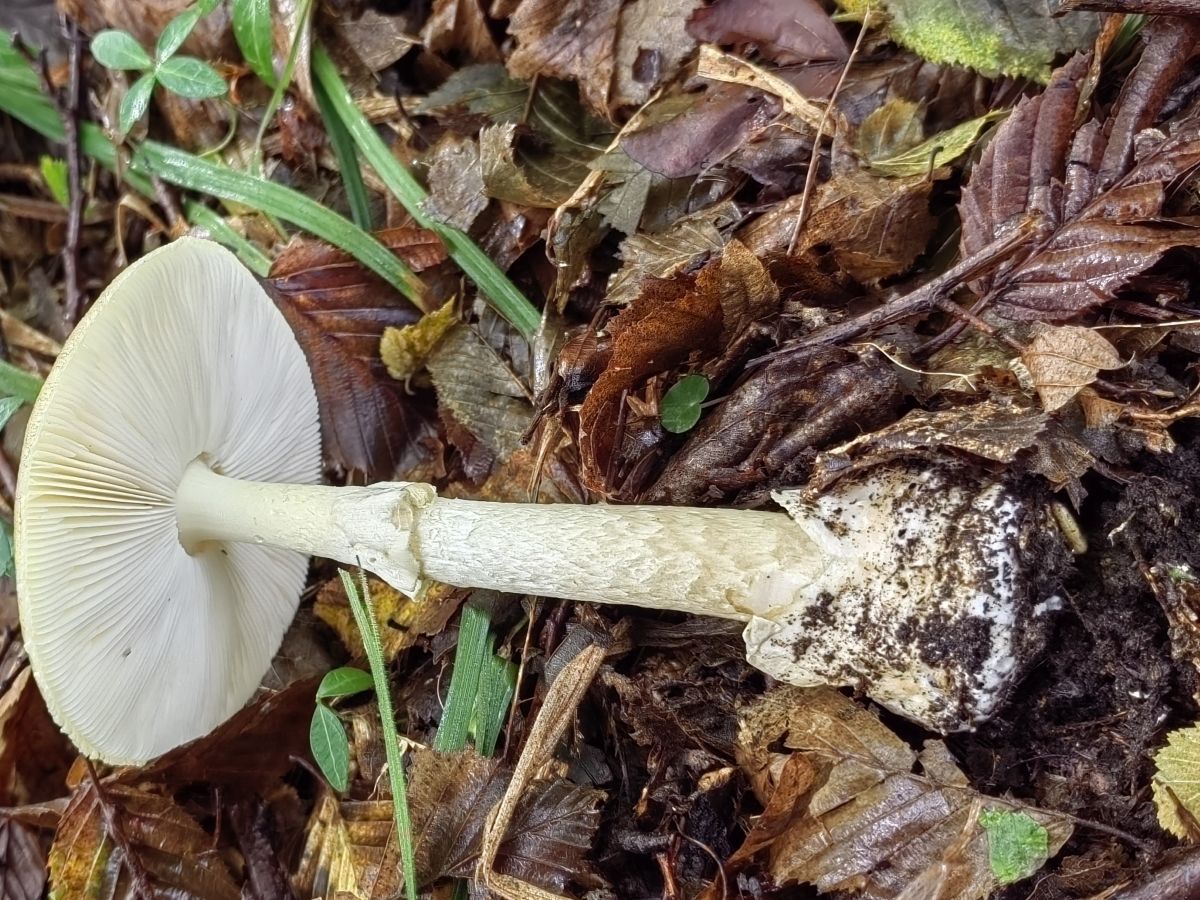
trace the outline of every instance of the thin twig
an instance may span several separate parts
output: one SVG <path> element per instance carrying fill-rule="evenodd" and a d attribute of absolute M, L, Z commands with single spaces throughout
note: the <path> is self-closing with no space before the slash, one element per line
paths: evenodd
<path fill-rule="evenodd" d="M 143 900 L 154 900 L 155 893 L 149 878 L 138 857 L 134 854 L 130 845 L 117 823 L 114 808 L 109 802 L 91 760 L 83 756 L 89 778 L 104 820 L 106 835 L 122 853 L 125 866 L 130 875 L 135 896 L 139 897 Z"/>
<path fill-rule="evenodd" d="M 799 209 L 788 246 L 787 255 L 792 255 L 800 233 L 807 216 L 812 194 L 816 184 L 816 173 L 819 167 L 820 150 L 826 126 L 852 64 L 860 48 L 865 35 L 868 30 L 870 17 L 868 8 L 855 42 L 827 104 L 823 112 L 815 135 Z"/>
<path fill-rule="evenodd" d="M 69 46 L 67 85 L 59 107 L 64 126 L 69 195 L 66 237 L 62 252 L 65 287 L 65 297 L 63 315 L 68 329 L 74 326 L 84 309 L 85 301 L 80 284 L 79 269 L 80 242 L 84 205 L 81 170 L 81 152 L 79 138 L 80 92 L 82 57 L 82 37 L 73 19 L 64 15 L 61 20 L 63 32 Z"/>

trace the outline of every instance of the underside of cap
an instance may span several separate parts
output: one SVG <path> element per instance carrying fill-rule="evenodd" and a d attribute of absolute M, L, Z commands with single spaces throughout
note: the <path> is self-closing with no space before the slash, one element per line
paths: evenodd
<path fill-rule="evenodd" d="M 300 553 L 244 544 L 209 545 L 190 555 L 179 542 L 174 493 L 186 467 L 198 458 L 230 477 L 269 482 L 316 483 L 322 474 L 317 403 L 308 365 L 286 322 L 251 274 L 228 251 L 211 242 L 183 238 L 140 259 L 113 281 L 69 338 L 34 407 L 28 426 L 19 475 L 14 525 L 21 629 L 37 683 L 55 720 L 85 754 L 113 763 L 140 763 L 213 729 L 243 705 L 259 684 L 294 614 L 306 577 L 308 559 Z"/>

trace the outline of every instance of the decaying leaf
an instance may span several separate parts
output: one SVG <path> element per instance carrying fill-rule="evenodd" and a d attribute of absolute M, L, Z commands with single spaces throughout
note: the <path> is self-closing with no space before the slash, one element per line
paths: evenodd
<path fill-rule="evenodd" d="M 1082 388 L 1092 383 L 1100 370 L 1119 368 L 1123 364 L 1120 355 L 1111 343 L 1094 330 L 1077 326 L 1036 326 L 1033 338 L 1022 358 L 1030 374 L 1045 409 L 1049 412 L 1059 409 L 1074 398 Z"/>
<path fill-rule="evenodd" d="M 964 3 L 953 0 L 884 0 L 874 5 L 888 14 L 886 29 L 892 38 L 930 61 L 967 66 L 992 77 L 1001 74 L 1022 76 L 1044 81 L 1049 77 L 1051 63 L 1058 54 L 1088 47 L 1099 28 L 1097 14 L 1076 12 L 1058 16 L 1056 4 L 1043 0 L 1002 0 L 985 3 Z M 864 0 L 842 0 L 842 6 L 863 11 L 870 5 Z"/>
<path fill-rule="evenodd" d="M 807 882 L 824 892 L 853 889 L 863 898 L 894 898 L 918 883 L 939 891 L 904 895 L 953 897 L 957 900 L 984 900 L 1001 882 L 991 863 L 990 836 L 976 819 L 994 812 L 1023 814 L 1047 832 L 1046 855 L 1055 855 L 1073 832 L 1069 818 L 1006 799 L 984 797 L 973 789 L 941 740 L 928 740 L 918 753 L 868 712 L 832 688 L 775 688 L 746 710 L 741 719 L 738 759 L 772 815 L 756 822 L 746 840 L 748 847 L 768 847 L 768 869 L 777 884 Z M 793 802 L 789 816 L 785 806 L 773 803 L 775 790 L 783 789 Z M 773 751 L 780 742 L 792 754 Z M 805 762 L 798 766 L 790 761 L 799 755 Z"/>
<path fill-rule="evenodd" d="M 697 11 L 688 23 L 689 32 L 700 40 L 722 44 L 753 43 L 764 57 L 783 66 L 819 60 L 844 60 L 848 55 L 848 48 L 837 27 L 821 4 L 812 0 L 718 0 L 710 6 Z"/>
<path fill-rule="evenodd" d="M 576 80 L 579 84 L 581 94 L 595 112 L 606 115 L 614 69 L 615 44 L 620 12 L 620 0 L 566 0 L 524 0 L 510 20 L 509 33 L 517 40 L 517 46 L 508 59 L 508 68 L 514 77 L 528 80 L 537 75 Z"/>
<path fill-rule="evenodd" d="M 886 155 L 880 155 L 870 159 L 870 168 L 873 172 L 890 177 L 900 177 L 926 175 L 938 167 L 953 163 L 970 150 L 986 127 L 1006 114 L 1005 110 L 996 110 L 957 125 L 916 144 Z"/>
<path fill-rule="evenodd" d="M 614 75 L 610 104 L 614 109 L 641 106 L 659 86 L 673 78 L 695 45 L 695 39 L 687 28 L 688 16 L 701 5 L 701 0 L 634 0 L 621 8 L 615 52 Z"/>
<path fill-rule="evenodd" d="M 532 409 L 528 392 L 516 374 L 491 345 L 485 342 L 468 326 L 460 325 L 447 333 L 428 358 L 427 365 L 442 407 L 449 410 L 458 421 L 503 460 L 518 449 L 532 419 Z"/>
<path fill-rule="evenodd" d="M 1089 59 L 1080 55 L 1056 72 L 1046 92 L 1022 102 L 1002 126 L 973 171 L 959 208 L 963 219 L 961 250 L 966 257 L 1033 217 L 1036 237 L 990 278 L 979 281 L 978 289 L 986 292 L 1000 314 L 1010 319 L 1061 322 L 1109 301 L 1174 248 L 1196 246 L 1195 228 L 1172 223 L 1162 215 L 1170 184 L 1200 163 L 1200 126 L 1194 120 L 1181 124 L 1174 134 L 1145 149 L 1132 168 L 1107 180 L 1099 176 L 1109 148 L 1103 127 L 1094 119 L 1078 129 L 1074 126 Z"/>
<path fill-rule="evenodd" d="M 47 878 L 47 866 L 41 846 L 35 831 L 23 823 L 7 817 L 0 817 L 0 896 L 8 900 L 39 900 L 43 897 Z"/>
<path fill-rule="evenodd" d="M 434 52 L 454 51 L 463 52 L 473 62 L 495 62 L 501 57 L 489 27 L 487 18 L 479 0 L 436 0 L 421 33 L 422 40 L 427 48 Z"/>
<path fill-rule="evenodd" d="M 468 230 L 490 202 L 485 194 L 478 144 L 474 140 L 447 135 L 433 149 L 428 162 L 428 174 L 430 193 L 424 204 L 425 211 L 439 221 L 464 231 Z"/>
<path fill-rule="evenodd" d="M 694 277 L 647 281 L 640 296 L 605 327 L 612 339 L 611 354 L 579 410 L 578 440 L 582 481 L 594 490 L 610 491 L 625 477 L 628 461 L 617 467 L 614 455 L 622 456 L 622 422 L 628 428 L 633 417 L 628 410 L 629 395 L 653 375 L 670 370 L 695 353 L 703 358 L 716 355 L 749 325 L 774 313 L 779 294 L 761 262 L 739 242 L 729 243 L 721 257 L 710 262 Z M 638 444 L 635 466 L 643 461 L 661 437 L 647 436 Z M 658 430 L 657 421 L 651 421 L 648 427 Z"/>
<path fill-rule="evenodd" d="M 516 143 L 518 127 L 510 122 L 485 128 L 479 136 L 480 163 L 485 191 L 489 197 L 534 207 L 555 208 L 568 199 L 573 193 L 585 174 L 572 164 L 571 156 L 553 157 L 542 155 L 542 165 L 526 169 L 517 158 Z"/>
<path fill-rule="evenodd" d="M 418 603 L 378 579 L 368 578 L 372 604 L 378 624 L 385 662 L 391 663 L 401 651 L 413 645 L 422 637 L 438 633 L 457 609 L 459 597 L 453 593 L 454 589 L 441 585 L 433 585 Z M 331 627 L 354 658 L 365 659 L 362 640 L 340 578 L 332 578 L 323 585 L 315 599 L 314 614 Z"/>
<path fill-rule="evenodd" d="M 632 234 L 622 242 L 620 250 L 623 266 L 611 277 L 607 297 L 608 302 L 615 305 L 624 305 L 632 301 L 648 277 L 666 278 L 721 250 L 725 242 L 720 229 L 736 220 L 738 213 L 733 203 L 725 203 L 679 219 L 664 232 Z"/>
<path fill-rule="evenodd" d="M 424 316 L 415 323 L 399 328 L 389 326 L 384 329 L 380 343 L 380 356 L 391 378 L 403 381 L 410 378 L 423 368 L 429 355 L 449 329 L 453 327 L 457 320 L 456 304 L 452 298 L 437 310 Z"/>
<path fill-rule="evenodd" d="M 1159 822 L 1170 834 L 1195 842 L 1200 839 L 1200 726 L 1194 725 L 1169 732 L 1167 736 L 1167 744 L 1154 755 L 1156 773 L 1153 782 L 1153 794 Z"/>
<path fill-rule="evenodd" d="M 324 242 L 297 239 L 276 259 L 267 283 L 308 358 L 320 404 L 324 450 L 328 457 L 344 468 L 365 473 L 369 479 L 391 478 L 412 441 L 423 432 L 424 420 L 399 384 L 388 377 L 379 355 L 379 344 L 384 328 L 410 325 L 420 314 L 380 278 Z M 418 269 L 444 260 L 446 251 L 437 238 L 421 229 L 401 228 L 384 232 L 382 238 Z"/>
<path fill-rule="evenodd" d="M 52 893 L 66 897 L 166 896 L 204 900 L 239 900 L 240 891 L 220 855 L 212 852 L 213 837 L 170 798 L 126 785 L 106 784 L 100 793 L 87 778 L 78 786 L 56 832 L 49 859 Z M 110 821 L 119 834 L 109 834 Z"/>

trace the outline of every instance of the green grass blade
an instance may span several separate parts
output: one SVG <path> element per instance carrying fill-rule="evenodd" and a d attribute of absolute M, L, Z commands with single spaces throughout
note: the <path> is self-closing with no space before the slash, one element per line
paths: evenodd
<path fill-rule="evenodd" d="M 358 155 L 352 138 L 334 109 L 326 91 L 321 82 L 313 84 L 316 100 L 335 156 L 337 160 L 353 221 L 365 230 L 371 230 L 372 226 L 370 206 L 366 189 L 359 166 Z"/>
<path fill-rule="evenodd" d="M 36 400 L 44 380 L 38 376 L 17 367 L 6 361 L 0 360 L 0 395 L 16 397 L 26 403 L 32 404 Z"/>
<path fill-rule="evenodd" d="M 213 240 L 230 248 L 248 268 L 260 277 L 265 278 L 269 274 L 271 259 L 256 246 L 227 223 L 223 217 L 209 207 L 195 201 L 188 201 L 184 203 L 184 214 L 192 224 L 206 231 Z"/>
<path fill-rule="evenodd" d="M 359 569 L 360 590 L 346 570 L 338 570 L 364 645 L 374 683 L 392 789 L 395 825 L 401 854 L 407 900 L 416 900 L 417 892 L 412 827 L 407 798 L 407 787 L 401 754 L 397 737 L 394 712 L 378 628 L 365 576 Z"/>
<path fill-rule="evenodd" d="M 380 242 L 348 220 L 312 199 L 292 189 L 207 161 L 181 150 L 155 141 L 144 141 L 136 151 L 133 164 L 137 170 L 154 175 L 171 184 L 249 206 L 280 218 L 308 231 L 345 250 L 412 300 L 419 301 L 423 293 L 423 284 L 411 270 Z"/>
<path fill-rule="evenodd" d="M 461 614 L 458 641 L 448 694 L 442 719 L 434 740 L 434 749 L 440 752 L 453 752 L 465 748 L 474 717 L 481 676 L 486 656 L 490 655 L 490 643 L 489 639 L 490 619 L 488 612 L 467 602 Z"/>
<path fill-rule="evenodd" d="M 526 337 L 531 336 L 540 325 L 540 313 L 513 284 L 502 270 L 463 232 L 445 225 L 429 217 L 421 206 L 428 193 L 412 174 L 395 156 L 354 102 L 332 60 L 321 46 L 313 46 L 312 62 L 315 81 L 323 86 L 335 112 L 353 139 L 362 155 L 372 166 L 389 189 L 419 224 L 438 234 L 446 245 L 450 255 L 501 315 Z"/>

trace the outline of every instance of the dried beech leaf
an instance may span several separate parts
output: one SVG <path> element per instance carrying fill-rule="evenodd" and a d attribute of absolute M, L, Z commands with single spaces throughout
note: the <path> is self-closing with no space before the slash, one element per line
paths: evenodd
<path fill-rule="evenodd" d="M 430 51 L 438 53 L 448 51 L 463 53 L 474 62 L 494 62 L 500 60 L 500 54 L 490 30 L 488 20 L 479 0 L 436 0 L 421 33 L 422 42 Z"/>
<path fill-rule="evenodd" d="M 1197 830 L 1197 823 L 1200 818 L 1200 726 L 1194 725 L 1169 732 L 1167 736 L 1167 744 L 1154 755 L 1156 773 L 1153 782 L 1153 794 L 1159 822 L 1165 830 L 1178 837 L 1195 841 L 1200 835 Z"/>
<path fill-rule="evenodd" d="M 478 144 L 472 139 L 446 135 L 434 148 L 428 162 L 429 195 L 423 205 L 426 212 L 437 220 L 464 231 L 468 230 L 481 213 L 487 208 L 489 201 L 485 194 Z"/>
<path fill-rule="evenodd" d="M 973 789 L 941 741 L 927 741 L 918 754 L 871 714 L 834 689 L 782 687 L 768 692 L 742 715 L 738 761 L 768 798 L 765 805 L 775 813 L 763 826 L 771 831 L 768 868 L 776 884 L 811 883 L 823 892 L 854 890 L 869 900 L 893 898 L 917 884 L 937 881 L 942 896 L 965 900 L 983 900 L 999 885 L 989 861 L 989 837 L 976 818 L 989 810 L 1024 813 L 1047 830 L 1047 853 L 1055 855 L 1073 832 L 1069 818 L 1012 801 L 982 796 Z M 790 778 L 811 779 L 811 786 L 799 796 L 794 782 L 775 780 L 774 771 L 785 773 L 771 747 L 780 744 L 808 764 Z M 780 787 L 797 800 L 789 817 L 773 797 Z M 747 845 L 764 846 L 758 822 L 747 837 Z"/>
<path fill-rule="evenodd" d="M 1050 420 L 1042 410 L 1015 406 L 996 400 L 987 400 L 980 403 L 935 412 L 914 410 L 892 425 L 857 438 L 823 454 L 817 459 L 810 487 L 819 491 L 844 475 L 894 459 L 925 453 L 935 454 L 944 448 L 962 451 L 993 462 L 1011 463 L 1021 451 L 1034 447 L 1045 437 Z"/>
<path fill-rule="evenodd" d="M 624 265 L 610 278 L 607 301 L 615 305 L 625 305 L 634 299 L 646 279 L 650 277 L 666 278 L 721 250 L 724 244 L 724 239 L 719 229 L 737 218 L 736 208 L 731 204 L 722 204 L 717 207 L 704 210 L 692 216 L 680 218 L 665 231 L 657 233 L 639 233 L 631 235 L 621 242 L 620 253 Z"/>
<path fill-rule="evenodd" d="M 569 79 L 579 82 L 581 94 L 593 110 L 607 115 L 610 87 L 613 79 L 615 44 L 620 12 L 620 0 L 524 0 L 510 19 L 508 31 L 517 40 L 517 46 L 508 59 L 508 68 L 514 77 L 529 80 L 536 76 Z"/>
<path fill-rule="evenodd" d="M 297 239 L 275 260 L 267 283 L 308 358 L 320 406 L 324 451 L 331 460 L 347 469 L 362 472 L 371 480 L 391 478 L 414 439 L 424 433 L 424 419 L 415 410 L 402 385 L 389 378 L 379 355 L 379 344 L 384 328 L 405 326 L 417 320 L 419 313 L 380 278 L 346 255 L 321 241 Z M 445 258 L 445 251 L 438 239 L 422 229 L 401 228 L 382 233 L 382 238 L 410 261 L 431 265 Z"/>
<path fill-rule="evenodd" d="M 456 303 L 452 298 L 437 310 L 424 316 L 418 321 L 402 328 L 388 327 L 384 329 L 380 344 L 380 356 L 391 377 L 398 380 L 409 379 L 423 368 L 426 360 L 441 339 L 457 322 Z"/>
<path fill-rule="evenodd" d="M 391 663 L 401 651 L 414 645 L 420 638 L 440 632 L 457 607 L 451 588 L 435 584 L 417 603 L 380 580 L 368 577 L 368 582 L 385 661 Z M 321 587 L 314 604 L 314 614 L 331 628 L 354 658 L 366 659 L 361 636 L 340 578 L 332 578 Z"/>
<path fill-rule="evenodd" d="M 1059 409 L 1075 397 L 1082 388 L 1092 383 L 1100 370 L 1119 368 L 1123 363 L 1115 347 L 1095 330 L 1074 326 L 1040 326 L 1035 328 L 1034 336 L 1022 358 L 1031 375 L 1044 407 L 1049 412 Z"/>
<path fill-rule="evenodd" d="M 532 408 L 528 394 L 512 369 L 505 364 L 492 347 L 481 340 L 470 327 L 461 325 L 448 332 L 428 358 L 427 366 L 442 406 L 450 410 L 458 421 L 504 460 L 517 450 L 532 419 Z"/>
<path fill-rule="evenodd" d="M 680 66 L 695 47 L 696 41 L 687 28 L 688 17 L 702 4 L 702 0 L 634 0 L 621 8 L 615 53 L 614 76 L 610 104 L 614 109 L 639 106 L 647 101 L 655 90 L 675 76 Z"/>
<path fill-rule="evenodd" d="M 699 40 L 720 44 L 736 44 L 753 43 L 765 58 L 781 65 L 790 65 L 818 60 L 842 60 L 848 56 L 848 49 L 838 29 L 823 6 L 815 0 L 718 0 L 713 5 L 695 12 L 688 24 L 688 31 Z"/>
<path fill-rule="evenodd" d="M 212 852 L 213 837 L 169 798 L 119 784 L 106 784 L 101 800 L 89 778 L 79 785 L 58 827 L 49 856 L 52 894 L 67 897 L 145 897 L 147 891 L 181 900 L 239 900 L 241 893 L 220 855 Z M 109 837 L 102 803 L 109 807 L 109 816 L 123 837 L 119 845 Z M 136 857 L 131 864 L 124 847 Z"/>
<path fill-rule="evenodd" d="M 586 175 L 586 170 L 574 165 L 570 157 L 543 155 L 541 166 L 526 170 L 518 159 L 515 145 L 517 126 L 511 122 L 482 129 L 479 137 L 480 163 L 485 191 L 489 197 L 528 206 L 556 208 L 571 197 L 579 183 Z"/>

